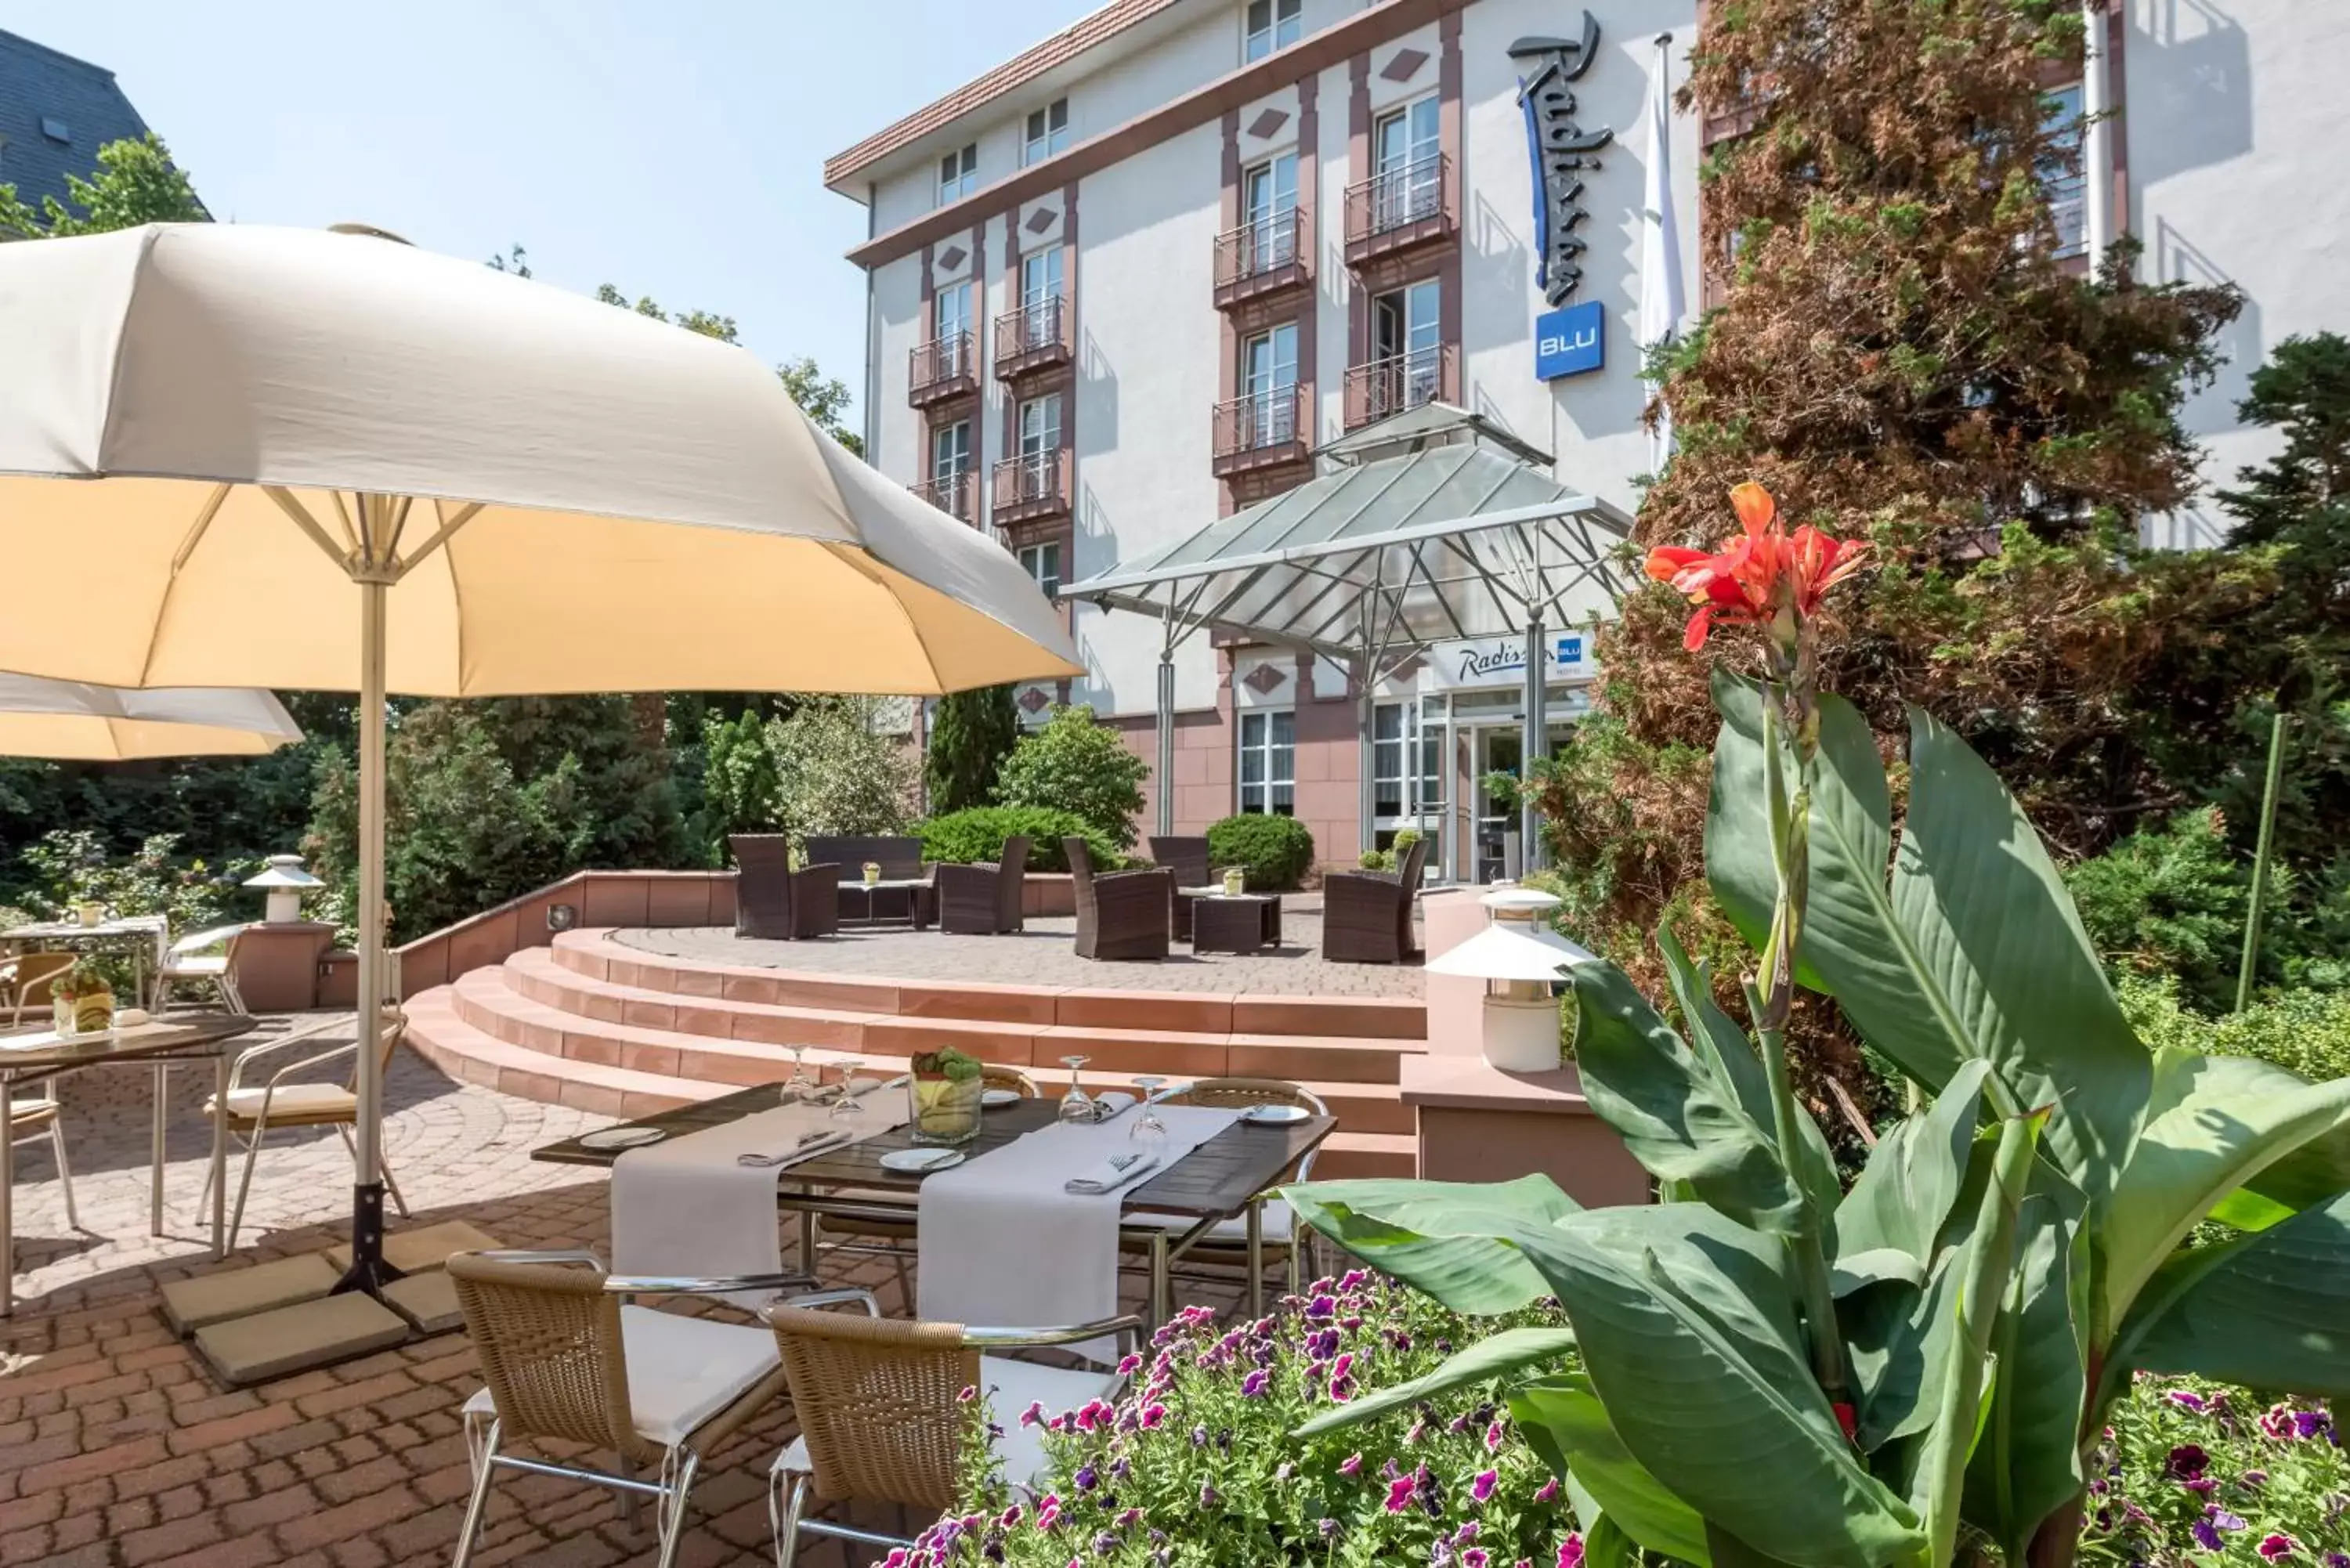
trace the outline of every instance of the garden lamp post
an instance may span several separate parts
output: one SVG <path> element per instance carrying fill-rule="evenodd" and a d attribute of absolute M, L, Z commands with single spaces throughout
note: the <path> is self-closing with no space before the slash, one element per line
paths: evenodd
<path fill-rule="evenodd" d="M 260 889 L 265 893 L 265 922 L 284 925 L 300 920 L 302 896 L 325 885 L 321 880 L 306 870 L 298 855 L 286 854 L 268 857 L 262 872 L 243 881 L 243 887 Z"/>
<path fill-rule="evenodd" d="M 1427 972 L 1486 981 L 1481 1028 L 1481 1047 L 1490 1065 L 1506 1072 L 1542 1072 L 1560 1065 L 1559 1001 L 1553 989 L 1570 965 L 1596 961 L 1596 955 L 1550 928 L 1549 921 L 1562 903 L 1555 895 L 1505 884 L 1479 899 L 1490 917 L 1484 929 L 1424 965 Z"/>

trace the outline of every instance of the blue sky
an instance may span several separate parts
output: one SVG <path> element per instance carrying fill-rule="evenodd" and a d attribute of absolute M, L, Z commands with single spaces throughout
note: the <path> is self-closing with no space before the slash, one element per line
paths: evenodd
<path fill-rule="evenodd" d="M 865 234 L 865 210 L 820 186 L 821 160 L 1090 11 L 1099 0 L 403 0 L 394 6 L 244 0 L 233 5 L 157 0 L 6 0 L 0 26 L 111 68 L 144 117 L 165 138 L 217 217 L 300 225 L 366 220 L 432 249 L 481 258 L 519 241 L 538 278 L 585 292 L 606 281 L 675 310 L 698 306 L 736 317 L 746 346 L 770 361 L 808 353 L 855 389 L 862 384 L 861 276 L 841 255 Z"/>

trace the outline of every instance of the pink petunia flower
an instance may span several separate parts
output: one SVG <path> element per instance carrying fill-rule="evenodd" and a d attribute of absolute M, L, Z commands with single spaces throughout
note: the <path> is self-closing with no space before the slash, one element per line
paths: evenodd
<path fill-rule="evenodd" d="M 2257 1544 L 2256 1551 L 2265 1560 L 2274 1563 L 2290 1556 L 2297 1550 L 2298 1544 L 2291 1536 L 2279 1532 L 2270 1532 Z"/>
<path fill-rule="evenodd" d="M 1489 1501 L 1498 1482 L 1498 1471 L 1489 1468 L 1478 1473 L 1472 1480 L 1471 1486 L 1471 1494 L 1474 1501 L 1481 1505 Z"/>
<path fill-rule="evenodd" d="M 1571 1532 L 1558 1546 L 1555 1568 L 1580 1568 L 1585 1553 L 1584 1539 L 1579 1532 Z"/>
<path fill-rule="evenodd" d="M 1489 1426 L 1484 1436 L 1484 1444 L 1488 1452 L 1498 1452 L 1504 1440 L 1505 1434 L 1503 1425 L 1500 1419 L 1496 1417 Z"/>
<path fill-rule="evenodd" d="M 1040 1401 L 1034 1401 L 1019 1417 L 1019 1426 L 1024 1428 L 1041 1424 L 1046 1419 L 1044 1404 Z"/>
<path fill-rule="evenodd" d="M 1554 1476 L 1546 1480 L 1534 1495 L 1534 1501 L 1537 1503 L 1547 1504 L 1555 1501 L 1560 1494 L 1560 1483 L 1557 1478 Z"/>
<path fill-rule="evenodd" d="M 1390 1485 L 1385 1505 L 1386 1512 L 1401 1513 L 1409 1506 L 1417 1490 L 1418 1482 L 1416 1475 L 1405 1475 L 1393 1481 Z"/>
<path fill-rule="evenodd" d="M 1350 1454 L 1336 1469 L 1340 1475 L 1351 1478 L 1359 1474 L 1363 1465 L 1363 1459 L 1359 1452 Z"/>

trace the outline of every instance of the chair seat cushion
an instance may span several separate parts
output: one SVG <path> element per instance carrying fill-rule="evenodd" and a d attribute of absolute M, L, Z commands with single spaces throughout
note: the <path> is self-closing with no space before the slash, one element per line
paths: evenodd
<path fill-rule="evenodd" d="M 1266 1244 L 1287 1244 L 1294 1228 L 1293 1213 L 1287 1202 L 1274 1198 L 1263 1205 L 1260 1234 Z M 1180 1232 L 1196 1222 L 1193 1217 L 1144 1212 L 1126 1215 L 1122 1223 L 1131 1226 L 1151 1226 Z M 1220 1221 L 1209 1231 L 1206 1241 L 1220 1245 L 1245 1246 L 1247 1232 L 1245 1216 Z"/>
<path fill-rule="evenodd" d="M 269 1119 L 273 1124 L 349 1120 L 356 1118 L 357 1098 L 348 1087 L 334 1084 L 305 1083 L 280 1085 L 273 1095 L 262 1087 L 247 1087 L 232 1091 L 227 1099 L 230 1117 L 248 1121 L 260 1118 L 266 1097 Z M 213 1112 L 213 1101 L 209 1096 L 204 1106 L 207 1116 Z"/>
<path fill-rule="evenodd" d="M 1034 1404 L 1041 1404 L 1049 1417 L 1080 1407 L 1090 1400 L 1112 1398 L 1122 1381 L 1114 1374 L 1059 1368 L 1007 1358 L 981 1357 L 981 1380 L 988 1395 L 992 1418 L 1003 1434 L 993 1445 L 1007 1483 L 1033 1490 L 1048 1469 L 1041 1426 L 1023 1426 L 1019 1417 Z M 775 1461 L 773 1469 L 778 1473 L 811 1474 L 812 1469 L 805 1438 L 795 1437 Z"/>
<path fill-rule="evenodd" d="M 200 956 L 194 955 L 183 956 L 174 955 L 163 967 L 161 974 L 164 979 L 198 979 L 222 976 L 227 972 L 228 961 L 225 955 Z"/>
<path fill-rule="evenodd" d="M 700 1428 L 777 1369 L 779 1363 L 774 1334 L 767 1329 L 719 1323 L 626 1304 L 619 1310 L 634 1429 L 648 1441 L 667 1448 L 678 1447 Z M 466 1416 L 485 1417 L 495 1412 L 492 1394 L 485 1386 L 469 1397 L 463 1408 Z"/>

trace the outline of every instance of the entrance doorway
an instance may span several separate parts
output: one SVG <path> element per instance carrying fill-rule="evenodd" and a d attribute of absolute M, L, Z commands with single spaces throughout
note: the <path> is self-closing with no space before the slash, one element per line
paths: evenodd
<path fill-rule="evenodd" d="M 1487 784 L 1495 773 L 1520 777 L 1523 757 L 1523 735 L 1521 726 L 1481 725 L 1471 731 L 1472 770 L 1471 796 L 1476 801 L 1473 880 L 1482 886 L 1523 873 L 1522 849 L 1517 844 L 1520 824 L 1518 815 Z"/>

